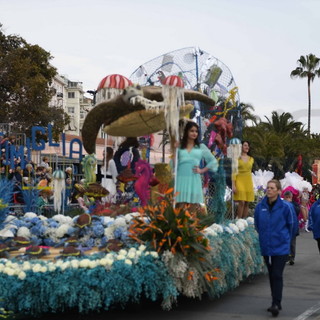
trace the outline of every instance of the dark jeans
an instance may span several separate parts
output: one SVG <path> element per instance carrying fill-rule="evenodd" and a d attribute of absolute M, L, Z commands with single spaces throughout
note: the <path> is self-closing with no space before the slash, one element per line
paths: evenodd
<path fill-rule="evenodd" d="M 320 238 L 317 238 L 316 240 L 318 244 L 319 254 L 320 252 Z"/>
<path fill-rule="evenodd" d="M 292 237 L 290 245 L 290 254 L 289 259 L 294 261 L 295 260 L 296 250 L 296 236 L 295 236 L 293 237 Z"/>
<path fill-rule="evenodd" d="M 264 256 L 264 259 L 266 263 L 269 275 L 269 277 L 272 299 L 272 305 L 276 305 L 281 308 L 282 293 L 283 287 L 283 274 L 284 268 L 288 259 L 288 255 L 281 255 L 279 256 Z"/>

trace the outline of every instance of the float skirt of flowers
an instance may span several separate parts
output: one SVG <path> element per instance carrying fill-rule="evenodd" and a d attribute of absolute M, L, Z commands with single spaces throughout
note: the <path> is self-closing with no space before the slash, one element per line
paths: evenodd
<path fill-rule="evenodd" d="M 81 313 L 106 310 L 113 306 L 120 306 L 124 308 L 130 303 L 139 303 L 142 298 L 146 298 L 152 301 L 161 301 L 163 309 L 170 309 L 179 294 L 191 297 L 200 297 L 202 292 L 195 278 L 196 272 L 192 275 L 189 268 L 182 260 L 174 265 L 169 263 L 171 252 L 167 251 L 160 255 L 154 251 L 149 251 L 145 245 L 128 247 L 117 252 L 115 252 L 72 258 L 52 260 L 35 260 L 25 261 L 17 259 L 0 259 L 0 302 L 5 309 L 24 315 L 36 316 L 44 313 L 63 312 L 74 308 Z M 209 295 L 216 298 L 225 292 L 234 288 L 248 276 L 265 272 L 264 265 L 260 252 L 257 234 L 254 229 L 252 219 L 246 219 L 224 225 L 215 224 L 204 230 L 205 236 L 209 239 L 211 250 L 209 254 L 217 271 L 213 283 L 213 292 Z M 106 236 L 102 231 L 100 236 Z M 188 278 L 184 272 L 189 272 Z"/>

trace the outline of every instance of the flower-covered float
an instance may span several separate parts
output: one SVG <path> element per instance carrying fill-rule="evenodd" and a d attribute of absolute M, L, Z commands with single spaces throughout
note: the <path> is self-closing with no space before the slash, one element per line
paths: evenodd
<path fill-rule="evenodd" d="M 160 302 L 166 311 L 173 307 L 179 295 L 198 299 L 205 293 L 211 298 L 216 298 L 237 286 L 249 276 L 264 272 L 264 265 L 252 219 L 228 221 L 222 219 L 224 205 L 219 210 L 219 224 L 215 223 L 214 215 L 190 211 L 188 206 L 175 209 L 173 190 L 160 182 L 157 195 L 153 194 L 153 201 L 139 207 L 134 211 L 112 210 L 112 206 L 84 206 L 84 212 L 72 218 L 58 213 L 50 218 L 29 211 L 20 217 L 8 215 L 5 198 L 0 208 L 0 236 L 2 244 L 0 248 L 0 303 L 4 317 L 8 312 L 32 316 L 74 310 L 83 313 L 106 310 L 116 306 L 126 307 L 129 303 L 138 303 L 143 299 Z M 94 140 L 102 124 L 107 132 L 131 137 L 137 128 L 141 129 L 136 135 L 150 133 L 149 119 L 157 119 L 152 126 L 159 130 L 167 127 L 172 139 L 177 138 L 178 128 L 174 127 L 181 115 L 176 108 L 191 110 L 187 105 L 183 107 L 184 99 L 196 99 L 203 102 L 214 103 L 212 99 L 199 92 L 184 90 L 179 82 L 178 88 L 127 88 L 126 83 L 118 74 L 98 86 L 102 91 L 98 105 L 88 114 L 82 131 L 84 146 L 91 155 L 94 151 Z M 93 193 L 94 179 L 86 177 L 85 187 L 78 186 L 81 195 Z M 141 117 L 147 116 L 147 132 L 135 121 L 137 113 Z M 132 124 L 130 132 L 123 132 L 127 120 Z M 61 192 L 55 189 L 59 202 L 56 207 L 61 207 Z M 179 78 L 168 78 L 168 85 L 172 86 Z M 220 174 L 221 186 L 225 189 L 224 175 Z M 223 193 L 216 205 L 223 202 Z M 105 194 L 99 191 L 99 198 Z"/>
<path fill-rule="evenodd" d="M 174 209 L 172 205 L 172 193 L 169 189 L 158 205 L 140 208 L 138 212 L 130 213 L 112 218 L 107 216 L 92 216 L 85 213 L 73 218 L 59 214 L 49 218 L 31 213 L 27 213 L 20 218 L 8 216 L 4 222 L 7 239 L 6 244 L 7 258 L 0 259 L 1 304 L 9 311 L 26 315 L 37 315 L 49 312 L 60 312 L 70 309 L 76 309 L 80 312 L 107 310 L 114 305 L 125 307 L 129 303 L 138 303 L 143 298 L 161 302 L 164 309 L 170 309 L 179 295 L 201 299 L 202 294 L 206 293 L 212 298 L 216 298 L 225 292 L 234 288 L 247 277 L 264 271 L 264 267 L 252 218 L 219 224 L 208 224 L 208 216 L 199 217 L 187 209 Z M 34 253 L 46 252 L 40 256 L 35 254 L 27 254 L 27 247 L 32 247 Z M 74 249 L 64 250 L 70 246 Z"/>

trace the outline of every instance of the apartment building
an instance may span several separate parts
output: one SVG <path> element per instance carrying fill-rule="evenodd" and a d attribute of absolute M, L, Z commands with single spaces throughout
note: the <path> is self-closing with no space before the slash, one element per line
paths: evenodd
<path fill-rule="evenodd" d="M 67 76 L 63 75 L 56 75 L 53 80 L 52 87 L 54 91 L 54 94 L 49 104 L 50 106 L 55 107 L 63 107 L 64 111 L 68 114 L 70 118 L 70 122 L 65 129 L 65 133 L 68 134 L 77 136 L 81 135 L 81 131 L 86 114 L 91 110 L 92 106 L 92 99 L 84 96 L 84 92 L 82 82 L 78 81 L 71 81 Z"/>

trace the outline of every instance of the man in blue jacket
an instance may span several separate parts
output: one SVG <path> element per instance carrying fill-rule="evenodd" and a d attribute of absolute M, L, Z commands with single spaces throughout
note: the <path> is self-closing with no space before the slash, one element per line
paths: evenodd
<path fill-rule="evenodd" d="M 294 221 L 293 212 L 288 203 L 280 199 L 281 185 L 278 180 L 270 180 L 267 185 L 266 195 L 256 207 L 254 216 L 256 229 L 259 235 L 259 238 L 261 253 L 264 257 L 265 262 L 267 266 L 269 276 L 272 299 L 272 305 L 267 309 L 275 317 L 277 316 L 282 308 L 281 304 L 283 285 L 283 272 L 290 253 L 290 246 L 291 240 L 295 232 L 294 227 L 295 223 Z"/>
<path fill-rule="evenodd" d="M 313 236 L 316 241 L 317 241 L 319 252 L 320 254 L 320 199 L 313 204 L 309 212 L 308 223 L 308 230 L 313 231 Z"/>
<path fill-rule="evenodd" d="M 289 205 L 292 211 L 294 220 L 294 228 L 295 232 L 291 240 L 290 250 L 289 261 L 288 261 L 290 265 L 294 265 L 295 258 L 296 252 L 296 238 L 299 234 L 299 224 L 298 217 L 300 212 L 300 208 L 299 204 L 293 201 L 293 196 L 292 192 L 288 190 L 283 193 L 283 200 L 287 202 Z"/>

